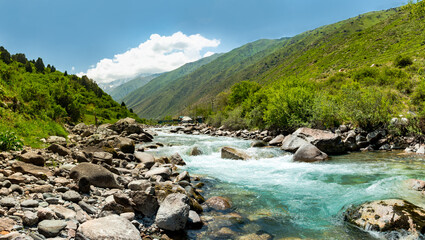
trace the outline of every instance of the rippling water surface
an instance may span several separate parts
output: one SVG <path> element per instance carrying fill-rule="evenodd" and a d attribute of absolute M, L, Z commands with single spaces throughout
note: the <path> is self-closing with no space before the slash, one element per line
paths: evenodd
<path fill-rule="evenodd" d="M 380 237 L 372 234 L 367 234 L 345 225 L 342 219 L 343 210 L 350 205 L 372 200 L 395 198 L 405 199 L 415 204 L 425 207 L 425 202 L 417 192 L 408 190 L 404 184 L 404 180 L 411 178 L 425 179 L 425 162 L 423 158 L 409 156 L 399 153 L 356 153 L 334 157 L 326 163 L 297 163 L 292 161 L 292 154 L 283 151 L 278 148 L 250 148 L 251 141 L 224 137 L 198 136 L 168 133 L 164 131 L 158 131 L 158 135 L 154 140 L 167 146 L 150 152 L 157 156 L 168 156 L 177 152 L 182 156 L 187 165 L 184 169 L 193 174 L 202 175 L 209 183 L 210 188 L 206 192 L 207 197 L 217 195 L 229 197 L 232 201 L 235 211 L 242 215 L 247 220 L 235 227 L 235 232 L 246 233 L 265 232 L 273 235 L 277 239 L 291 237 L 318 239 L 375 239 Z M 242 149 L 254 158 L 252 160 L 240 161 L 221 159 L 220 150 L 224 145 Z M 203 155 L 190 157 L 189 152 L 195 146 L 202 150 Z"/>

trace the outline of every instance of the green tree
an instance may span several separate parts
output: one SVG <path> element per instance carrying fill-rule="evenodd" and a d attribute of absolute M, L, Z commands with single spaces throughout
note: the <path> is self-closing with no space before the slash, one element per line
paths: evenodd
<path fill-rule="evenodd" d="M 32 73 L 33 72 L 33 68 L 32 67 L 31 62 L 27 62 L 25 65 L 25 68 L 27 72 Z"/>
<path fill-rule="evenodd" d="M 15 61 L 19 62 L 23 64 L 26 64 L 28 61 L 25 55 L 26 54 L 21 53 L 17 53 L 13 55 L 12 54 L 12 59 Z"/>
<path fill-rule="evenodd" d="M 231 91 L 231 93 L 228 100 L 228 105 L 232 107 L 236 106 L 240 104 L 246 99 L 253 94 L 258 91 L 261 87 L 258 83 L 249 81 L 243 81 L 241 82 L 236 84 L 232 86 Z"/>
<path fill-rule="evenodd" d="M 43 73 L 45 69 L 45 66 L 42 59 L 40 58 L 38 58 L 35 63 L 35 67 L 37 71 L 38 72 Z"/>
<path fill-rule="evenodd" d="M 11 61 L 11 56 L 10 54 L 4 47 L 0 46 L 0 58 L 4 63 L 9 64 L 10 64 L 12 60 Z"/>

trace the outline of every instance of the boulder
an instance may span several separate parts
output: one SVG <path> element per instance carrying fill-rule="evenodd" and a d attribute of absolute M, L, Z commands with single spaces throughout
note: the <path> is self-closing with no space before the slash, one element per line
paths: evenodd
<path fill-rule="evenodd" d="M 38 225 L 38 232 L 46 237 L 55 237 L 59 234 L 61 230 L 65 228 L 67 225 L 66 221 L 60 220 L 42 220 Z"/>
<path fill-rule="evenodd" d="M 256 141 L 252 143 L 251 146 L 252 147 L 260 148 L 263 147 L 267 146 L 267 143 L 263 141 Z"/>
<path fill-rule="evenodd" d="M 292 134 L 304 139 L 312 144 L 322 151 L 328 154 L 339 154 L 347 152 L 340 136 L 329 131 L 315 129 L 307 128 L 300 128 Z"/>
<path fill-rule="evenodd" d="M 94 152 L 92 153 L 93 157 L 93 162 L 95 163 L 99 162 L 103 162 L 109 165 L 112 165 L 113 156 L 114 155 L 108 152 Z"/>
<path fill-rule="evenodd" d="M 24 224 L 28 226 L 32 226 L 37 224 L 39 220 L 37 214 L 37 213 L 29 211 L 24 211 L 24 214 L 22 218 Z"/>
<path fill-rule="evenodd" d="M 190 155 L 193 156 L 198 156 L 203 154 L 203 152 L 197 147 L 193 147 L 191 151 L 190 150 Z"/>
<path fill-rule="evenodd" d="M 327 159 L 328 159 L 328 155 L 325 153 L 319 150 L 318 148 L 311 144 L 305 144 L 298 149 L 293 156 L 293 160 L 295 161 L 302 162 L 310 162 L 323 161 Z"/>
<path fill-rule="evenodd" d="M 203 224 L 202 220 L 201 220 L 199 215 L 196 212 L 192 210 L 190 210 L 189 213 L 187 225 L 188 225 L 188 228 L 193 229 L 198 229 L 202 228 Z"/>
<path fill-rule="evenodd" d="M 115 175 L 105 168 L 101 166 L 89 163 L 81 163 L 73 168 L 70 172 L 70 177 L 75 180 L 78 184 L 80 191 L 85 192 L 89 192 L 91 185 L 98 187 L 107 188 L 122 188 L 119 184 Z"/>
<path fill-rule="evenodd" d="M 268 144 L 271 146 L 278 146 L 282 145 L 282 143 L 285 137 L 283 136 L 285 135 L 279 135 L 277 136 L 270 141 L 269 142 Z"/>
<path fill-rule="evenodd" d="M 413 235 L 424 234 L 425 232 L 425 210 L 406 201 L 397 199 L 390 199 L 388 200 L 381 200 L 369 202 L 348 209 L 345 214 L 345 221 L 346 221 L 356 226 L 368 231 L 389 232 L 407 232 Z"/>
<path fill-rule="evenodd" d="M 45 158 L 40 154 L 34 151 L 29 151 L 21 155 L 20 156 L 21 161 L 39 166 L 44 166 L 45 160 Z"/>
<path fill-rule="evenodd" d="M 159 168 L 154 168 L 145 173 L 145 177 L 149 178 L 150 177 L 157 175 L 163 177 L 165 179 L 169 179 L 172 172 L 170 168 L 166 167 L 157 167 Z"/>
<path fill-rule="evenodd" d="M 17 225 L 16 221 L 12 219 L 4 217 L 3 217 L 1 218 L 0 219 L 0 232 L 6 231 L 9 232 L 13 230 L 15 225 Z"/>
<path fill-rule="evenodd" d="M 58 144 L 53 144 L 51 145 L 50 145 L 47 149 L 61 156 L 64 156 L 71 155 L 71 151 L 68 149 Z"/>
<path fill-rule="evenodd" d="M 108 216 L 97 219 L 86 221 L 85 223 L 81 224 L 77 231 L 82 235 L 88 239 L 96 240 L 97 239 L 120 240 L 141 240 L 140 232 L 137 229 L 130 221 L 125 218 L 115 215 Z"/>
<path fill-rule="evenodd" d="M 226 210 L 230 208 L 231 208 L 231 204 L 230 204 L 229 200 L 223 197 L 217 196 L 216 196 L 209 198 L 206 202 L 207 206 L 215 210 Z"/>
<path fill-rule="evenodd" d="M 54 144 L 52 143 L 61 144 L 66 144 L 66 139 L 64 137 L 56 136 L 51 136 L 47 139 L 47 143 Z"/>
<path fill-rule="evenodd" d="M 308 143 L 307 141 L 301 138 L 294 135 L 288 135 L 283 139 L 281 148 L 282 150 L 294 153 L 302 146 Z"/>
<path fill-rule="evenodd" d="M 76 202 L 77 202 L 81 201 L 82 197 L 81 196 L 78 192 L 71 190 L 67 191 L 62 195 L 62 197 L 63 199 L 67 201 Z"/>
<path fill-rule="evenodd" d="M 135 152 L 134 157 L 140 162 L 144 164 L 145 168 L 146 168 L 150 169 L 155 163 L 155 157 L 150 154 L 143 152 Z"/>
<path fill-rule="evenodd" d="M 46 177 L 53 176 L 53 174 L 49 169 L 31 164 L 18 161 L 16 161 L 16 162 L 12 164 L 12 170 L 16 172 L 20 172 L 24 174 L 30 174 L 36 177 L 41 178 Z"/>
<path fill-rule="evenodd" d="M 410 179 L 406 181 L 410 189 L 412 189 L 418 191 L 424 191 L 425 189 L 425 181 L 421 180 L 414 179 Z"/>
<path fill-rule="evenodd" d="M 186 165 L 186 164 L 182 158 L 178 153 L 173 154 L 170 158 L 170 163 L 174 164 L 175 165 L 179 165 L 181 166 Z"/>
<path fill-rule="evenodd" d="M 229 147 L 223 147 L 221 150 L 221 158 L 227 159 L 240 160 L 246 160 L 250 158 L 250 156 L 240 150 Z"/>
<path fill-rule="evenodd" d="M 157 198 L 151 194 L 141 191 L 134 191 L 132 192 L 131 193 L 131 197 L 134 204 L 134 209 L 140 212 L 144 215 L 148 217 L 150 217 L 154 216 L 157 212 L 159 206 Z"/>
<path fill-rule="evenodd" d="M 156 225 L 160 228 L 166 230 L 171 231 L 175 231 L 182 230 L 185 228 L 189 215 L 190 206 L 189 205 L 189 199 L 186 195 L 179 193 L 174 193 L 176 194 L 171 194 L 166 197 L 160 206 L 157 213 L 155 220 Z"/>
<path fill-rule="evenodd" d="M 58 218 L 63 219 L 74 219 L 76 216 L 76 212 L 61 205 L 49 205 L 49 207 L 55 214 Z"/>
<path fill-rule="evenodd" d="M 123 137 L 118 137 L 114 139 L 115 145 L 115 146 L 119 148 L 122 152 L 127 153 L 133 154 L 135 150 L 135 144 L 133 140 L 129 138 Z"/>

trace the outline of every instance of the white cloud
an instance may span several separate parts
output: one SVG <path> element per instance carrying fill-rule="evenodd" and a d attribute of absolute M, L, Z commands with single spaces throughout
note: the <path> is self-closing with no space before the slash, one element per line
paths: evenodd
<path fill-rule="evenodd" d="M 75 71 L 75 67 L 73 66 L 72 65 L 71 71 Z"/>
<path fill-rule="evenodd" d="M 209 51 L 207 52 L 202 56 L 204 57 L 208 57 L 213 55 L 214 54 L 216 53 Z"/>
<path fill-rule="evenodd" d="M 113 59 L 102 59 L 95 66 L 88 69 L 86 73 L 79 73 L 78 76 L 86 75 L 90 78 L 96 81 L 105 83 L 120 79 L 130 79 L 142 74 L 151 74 L 164 72 L 173 70 L 189 62 L 193 62 L 202 58 L 201 53 L 202 49 L 210 47 L 217 47 L 221 41 L 214 39 L 210 40 L 198 34 L 188 36 L 180 32 L 177 32 L 170 36 L 161 36 L 157 34 L 152 34 L 148 40 L 137 47 L 129 50 L 124 53 L 115 55 Z M 214 53 L 208 51 L 204 56 L 209 56 Z"/>

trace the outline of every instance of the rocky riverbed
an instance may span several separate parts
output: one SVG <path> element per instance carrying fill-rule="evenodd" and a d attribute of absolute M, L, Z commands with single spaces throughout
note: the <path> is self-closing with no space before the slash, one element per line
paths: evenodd
<path fill-rule="evenodd" d="M 137 144 L 151 142 L 155 134 L 128 117 L 113 124 L 106 124 L 98 127 L 81 124 L 74 126 L 68 126 L 69 134 L 68 139 L 54 136 L 44 140 L 49 146 L 45 149 L 34 149 L 28 148 L 15 152 L 1 152 L 0 158 L 0 239 L 126 239 L 146 239 L 171 238 L 175 236 L 185 236 L 184 230 L 198 229 L 203 226 L 200 216 L 205 209 L 215 209 L 222 210 L 229 207 L 228 200 L 216 197 L 205 201 L 201 189 L 203 185 L 199 177 L 193 177 L 186 171 L 178 171 L 178 167 L 186 164 L 177 153 L 167 157 L 156 158 L 142 149 L 136 149 Z"/>

